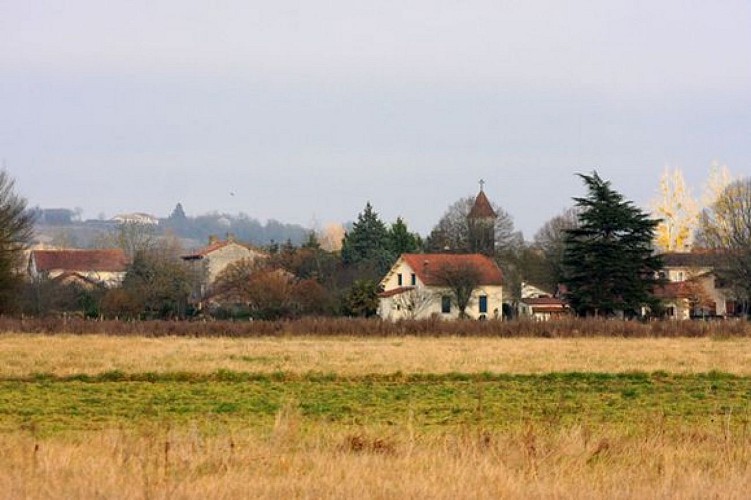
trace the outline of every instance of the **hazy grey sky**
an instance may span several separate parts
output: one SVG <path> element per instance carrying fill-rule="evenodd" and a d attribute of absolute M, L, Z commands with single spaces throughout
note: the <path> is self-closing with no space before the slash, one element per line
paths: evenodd
<path fill-rule="evenodd" d="M 369 199 L 387 223 L 402 215 L 413 229 L 426 234 L 453 201 L 476 192 L 481 177 L 491 200 L 506 208 L 527 238 L 584 191 L 574 173 L 596 169 L 624 194 L 644 206 L 655 194 L 660 173 L 666 166 L 682 168 L 689 183 L 699 186 L 715 159 L 739 174 L 751 174 L 751 3 L 747 1 L 537 1 L 345 0 L 205 1 L 185 0 L 83 1 L 3 0 L 0 4 L 0 154 L 29 204 L 45 207 L 82 207 L 86 217 L 137 210 L 166 216 L 179 201 L 190 216 L 214 210 L 307 225 L 354 219 Z"/>

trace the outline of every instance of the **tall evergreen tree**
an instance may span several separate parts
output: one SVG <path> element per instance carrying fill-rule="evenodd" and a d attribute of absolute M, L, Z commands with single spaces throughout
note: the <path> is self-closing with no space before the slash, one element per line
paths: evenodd
<path fill-rule="evenodd" d="M 579 174 L 588 190 L 587 197 L 573 199 L 580 211 L 578 215 L 578 227 L 567 230 L 565 240 L 564 261 L 565 273 L 564 282 L 568 290 L 568 298 L 574 310 L 581 315 L 611 315 L 619 311 L 627 315 L 637 315 L 643 306 L 655 308 L 658 304 L 651 292 L 657 283 L 656 273 L 661 267 L 660 258 L 654 255 L 651 245 L 658 220 L 652 219 L 611 187 L 610 182 L 602 179 L 594 171 L 592 175 Z"/>
<path fill-rule="evenodd" d="M 174 220 L 185 221 L 187 218 L 182 205 L 179 201 L 168 218 L 172 220 Z"/>
<path fill-rule="evenodd" d="M 343 264 L 366 264 L 375 266 L 378 272 L 382 274 L 388 270 L 395 258 L 390 248 L 389 231 L 369 202 L 368 202 L 350 231 L 345 234 L 341 253 Z"/>
<path fill-rule="evenodd" d="M 409 232 L 408 227 L 401 217 L 398 217 L 396 221 L 391 226 L 388 231 L 389 241 L 389 248 L 394 256 L 398 256 L 404 253 L 416 253 L 420 251 L 422 246 L 422 241 L 419 235 Z"/>

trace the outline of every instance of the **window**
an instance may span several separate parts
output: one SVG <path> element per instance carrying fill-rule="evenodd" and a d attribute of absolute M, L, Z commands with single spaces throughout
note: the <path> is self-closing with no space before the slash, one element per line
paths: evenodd
<path fill-rule="evenodd" d="M 479 313 L 487 313 L 488 311 L 488 300 L 487 296 L 483 295 L 479 297 Z"/>
<path fill-rule="evenodd" d="M 441 299 L 441 312 L 444 314 L 449 314 L 451 311 L 451 297 L 449 296 L 442 296 Z"/>
<path fill-rule="evenodd" d="M 399 273 L 398 275 L 397 273 L 398 286 L 402 286 L 403 284 L 403 278 L 401 273 Z"/>
<path fill-rule="evenodd" d="M 411 284 L 412 286 L 416 286 L 416 275 L 417 274 L 413 273 L 411 275 Z"/>
<path fill-rule="evenodd" d="M 732 300 L 728 300 L 726 303 L 726 314 L 730 316 L 735 315 L 736 313 L 736 302 Z"/>

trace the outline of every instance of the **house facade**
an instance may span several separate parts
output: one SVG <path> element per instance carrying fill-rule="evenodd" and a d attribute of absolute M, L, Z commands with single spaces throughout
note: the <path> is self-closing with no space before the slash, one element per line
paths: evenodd
<path fill-rule="evenodd" d="M 61 249 L 57 250 L 34 250 L 30 251 L 27 271 L 31 280 L 45 279 L 56 280 L 66 283 L 78 283 L 84 285 L 112 287 L 119 286 L 125 277 L 129 261 L 124 251 L 120 249 Z"/>
<path fill-rule="evenodd" d="M 532 319 L 536 321 L 546 321 L 566 317 L 571 314 L 571 310 L 565 301 L 540 288 L 528 283 L 522 283 L 521 290 L 521 297 L 518 304 L 518 314 L 520 318 L 525 318 Z"/>
<path fill-rule="evenodd" d="M 501 270 L 493 260 L 482 254 L 402 254 L 380 283 L 382 291 L 379 295 L 379 316 L 386 320 L 438 318 L 447 319 L 458 319 L 461 314 L 457 291 L 461 289 L 471 290 L 464 313 L 470 319 L 498 319 L 502 318 L 503 292 L 503 278 Z"/>
<path fill-rule="evenodd" d="M 537 321 L 547 321 L 567 317 L 571 315 L 571 311 L 565 302 L 560 299 L 552 297 L 537 297 L 533 298 L 523 298 L 519 300 L 518 310 L 520 318 L 528 318 Z"/>
<path fill-rule="evenodd" d="M 732 291 L 723 286 L 714 270 L 721 264 L 717 253 L 696 251 L 688 253 L 667 253 L 662 255 L 663 267 L 658 276 L 665 280 L 664 284 L 655 290 L 655 294 L 661 301 L 665 312 L 665 316 L 669 319 L 681 320 L 693 318 L 702 318 L 727 317 L 736 315 L 736 306 Z"/>
<path fill-rule="evenodd" d="M 225 240 L 220 240 L 214 237 L 209 237 L 209 244 L 196 252 L 181 256 L 184 261 L 191 263 L 193 267 L 194 283 L 193 300 L 200 300 L 207 295 L 220 274 L 230 265 L 245 259 L 253 261 L 267 258 L 268 254 L 262 251 L 238 242 L 231 235 Z"/>

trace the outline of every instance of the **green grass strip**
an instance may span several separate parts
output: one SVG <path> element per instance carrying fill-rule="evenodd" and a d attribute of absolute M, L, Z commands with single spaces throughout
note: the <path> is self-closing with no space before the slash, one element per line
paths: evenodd
<path fill-rule="evenodd" d="M 541 375 L 481 374 L 396 374 L 348 377 L 334 374 L 252 373 L 221 371 L 210 374 L 175 373 L 155 374 L 127 374 L 119 372 L 61 377 L 46 375 L 0 381 L 0 431 L 13 432 L 23 428 L 43 433 L 157 423 L 173 425 L 214 423 L 251 427 L 270 427 L 281 410 L 295 414 L 302 424 L 348 426 L 371 425 L 413 426 L 424 429 L 437 429 L 460 425 L 480 425 L 490 428 L 512 427 L 524 422 L 557 425 L 581 423 L 589 425 L 653 421 L 663 424 L 747 425 L 751 399 L 751 378 L 718 372 L 696 374 L 640 373 L 553 373 Z"/>

